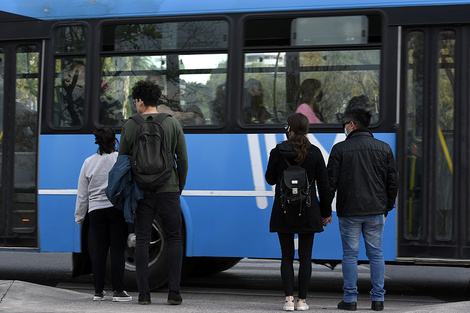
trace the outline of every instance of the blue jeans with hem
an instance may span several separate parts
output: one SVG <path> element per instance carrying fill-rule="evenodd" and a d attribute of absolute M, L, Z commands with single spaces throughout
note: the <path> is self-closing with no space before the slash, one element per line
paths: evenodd
<path fill-rule="evenodd" d="M 357 264 L 359 248 L 361 232 L 365 241 L 366 252 L 370 265 L 370 278 L 373 287 L 370 292 L 370 301 L 384 301 L 385 290 L 384 289 L 385 265 L 382 248 L 383 243 L 384 219 L 384 215 L 369 215 L 365 216 L 339 217 L 339 225 L 343 249 L 342 269 L 344 282 L 343 287 L 345 302 L 357 302 L 357 285 L 358 273 Z"/>
<path fill-rule="evenodd" d="M 159 215 L 162 221 L 162 226 L 167 244 L 168 252 L 168 286 L 170 290 L 179 291 L 180 287 L 183 251 L 181 231 L 182 223 L 182 214 L 180 202 L 180 194 L 177 192 L 169 192 L 165 193 L 152 193 L 144 195 L 144 199 L 139 201 L 134 222 L 135 227 L 136 241 L 135 254 L 136 274 L 139 296 L 146 297 L 150 294 L 148 271 L 149 249 L 152 231 L 152 225 L 155 214 Z"/>

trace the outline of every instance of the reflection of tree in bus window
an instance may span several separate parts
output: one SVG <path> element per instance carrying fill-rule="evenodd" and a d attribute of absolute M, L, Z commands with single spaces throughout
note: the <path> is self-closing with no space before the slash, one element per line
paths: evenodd
<path fill-rule="evenodd" d="M 190 105 L 185 108 L 181 105 L 180 88 L 177 87 L 177 84 L 184 84 L 184 80 L 174 79 L 169 80 L 167 76 L 166 85 L 162 76 L 157 71 L 151 71 L 147 77 L 147 81 L 153 82 L 154 84 L 159 85 L 162 90 L 166 90 L 166 97 L 163 92 L 156 110 L 160 113 L 165 113 L 170 115 L 179 121 L 183 126 L 190 125 L 199 125 L 204 124 L 204 118 L 201 109 L 196 105 Z"/>
<path fill-rule="evenodd" d="M 180 99 L 180 94 L 178 86 L 179 82 L 177 79 L 170 79 L 167 75 L 166 79 L 156 71 L 151 71 L 147 76 L 147 80 L 155 84 L 159 85 L 162 89 L 162 95 L 159 100 L 159 104 L 167 106 L 170 110 L 175 111 L 183 111 L 181 106 Z"/>
<path fill-rule="evenodd" d="M 322 91 L 322 87 L 320 81 L 316 79 L 305 79 L 302 83 L 300 87 L 299 101 L 300 105 L 296 108 L 296 113 L 301 113 L 305 115 L 308 119 L 310 124 L 315 123 L 325 123 L 320 107 L 321 100 L 323 95 Z"/>
<path fill-rule="evenodd" d="M 62 94 L 65 106 L 64 111 L 64 117 L 65 123 L 71 126 L 79 126 L 82 124 L 84 107 L 85 85 L 85 65 L 80 62 L 72 62 L 65 67 L 62 74 Z"/>
<path fill-rule="evenodd" d="M 262 86 L 259 80 L 253 78 L 249 78 L 245 84 L 244 98 L 243 111 L 243 121 L 246 123 L 265 123 L 270 122 L 271 116 L 265 107 L 263 103 L 264 99 L 264 95 Z"/>
<path fill-rule="evenodd" d="M 124 121 L 123 111 L 123 106 L 121 102 L 115 99 L 109 94 L 109 90 L 113 87 L 111 87 L 106 80 L 102 80 L 101 84 L 100 101 L 100 123 L 104 125 L 122 125 Z"/>

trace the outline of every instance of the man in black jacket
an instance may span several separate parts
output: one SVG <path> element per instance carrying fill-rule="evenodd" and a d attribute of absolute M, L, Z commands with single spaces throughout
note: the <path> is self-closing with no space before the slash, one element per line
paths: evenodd
<path fill-rule="evenodd" d="M 384 223 L 388 212 L 393 209 L 398 189 L 398 175 L 393 154 L 389 145 L 374 138 L 368 128 L 372 114 L 362 108 L 356 108 L 345 112 L 343 125 L 347 139 L 333 146 L 330 155 L 327 168 L 329 176 L 329 191 L 332 198 L 337 190 L 336 207 L 342 241 L 343 251 L 342 267 L 344 284 L 343 289 L 344 293 L 343 300 L 338 305 L 339 309 L 354 311 L 357 309 L 357 265 L 360 237 L 362 232 L 370 264 L 371 280 L 373 287 L 370 293 L 371 309 L 378 311 L 384 310 L 384 288 L 385 264 L 382 250 Z"/>

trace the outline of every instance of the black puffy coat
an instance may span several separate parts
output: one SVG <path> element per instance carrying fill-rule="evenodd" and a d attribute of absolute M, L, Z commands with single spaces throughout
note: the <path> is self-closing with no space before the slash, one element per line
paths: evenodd
<path fill-rule="evenodd" d="M 293 148 L 288 142 L 284 141 L 271 150 L 265 177 L 268 184 L 272 185 L 276 184 L 275 195 L 270 222 L 270 232 L 293 233 L 302 233 L 323 232 L 322 217 L 326 218 L 331 215 L 331 199 L 329 199 L 328 186 L 328 176 L 326 166 L 322 155 L 318 147 L 311 145 L 307 156 L 305 160 L 300 166 L 306 169 L 308 178 L 311 183 L 312 204 L 307 210 L 308 223 L 301 226 L 291 226 L 285 223 L 283 217 L 280 200 L 280 187 L 278 182 L 282 176 L 283 170 L 287 168 L 287 165 L 281 154 L 292 164 L 296 164 L 295 160 L 296 154 Z M 318 188 L 319 202 L 316 196 L 315 185 Z"/>
<path fill-rule="evenodd" d="M 393 209 L 398 190 L 398 174 L 392 150 L 388 144 L 373 137 L 372 133 L 367 129 L 357 129 L 350 133 L 346 140 L 333 146 L 329 157 L 328 166 L 330 197 L 337 191 L 336 206 L 337 217 L 343 217 L 386 214 Z"/>

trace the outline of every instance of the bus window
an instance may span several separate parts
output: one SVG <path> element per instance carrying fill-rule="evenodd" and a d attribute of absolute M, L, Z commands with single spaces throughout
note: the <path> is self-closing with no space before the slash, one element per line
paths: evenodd
<path fill-rule="evenodd" d="M 424 56 L 424 33 L 420 31 L 413 31 L 408 34 L 407 41 L 408 45 L 406 97 L 406 106 L 407 110 L 406 115 L 407 134 L 406 139 L 406 175 L 405 183 L 406 201 L 404 217 L 405 217 L 404 237 L 407 239 L 420 239 L 424 232 L 423 225 L 423 208 L 422 203 L 423 199 L 422 195 L 423 153 L 423 104 Z"/>
<path fill-rule="evenodd" d="M 38 47 L 34 45 L 25 45 L 17 47 L 17 57 L 16 102 L 15 125 L 15 155 L 14 178 L 14 208 L 11 218 L 11 230 L 15 233 L 21 234 L 32 233 L 37 230 L 36 193 L 37 170 L 38 114 L 39 83 L 40 57 Z"/>
<path fill-rule="evenodd" d="M 145 56 L 107 57 L 102 58 L 102 69 L 100 104 L 100 123 L 106 125 L 122 125 L 125 119 L 136 113 L 131 97 L 133 85 L 139 80 L 149 80 L 162 87 L 162 94 L 157 108 L 159 112 L 169 114 L 180 121 L 183 126 L 212 125 L 219 125 L 224 122 L 225 114 L 225 93 L 221 93 L 221 88 L 226 84 L 226 72 L 227 54 L 196 54 L 194 55 L 168 55 L 164 56 L 158 55 Z"/>
<path fill-rule="evenodd" d="M 381 24 L 380 16 L 358 16 L 306 17 L 265 18 L 245 21 L 245 50 L 244 99 L 241 109 L 242 119 L 246 124 L 259 123 L 284 123 L 288 115 L 294 112 L 301 112 L 308 116 L 310 123 L 324 123 L 341 124 L 343 112 L 352 106 L 364 106 L 372 112 L 372 123 L 378 122 L 380 111 L 379 103 Z M 257 86 L 258 94 L 253 94 L 253 86 Z M 296 50 L 283 49 L 284 45 Z"/>
<path fill-rule="evenodd" d="M 435 240 L 444 241 L 448 241 L 453 239 L 454 229 L 454 208 L 452 199 L 453 195 L 454 141 L 454 119 L 455 95 L 454 91 L 455 73 L 455 31 L 440 31 L 438 63 L 438 71 L 439 73 L 437 82 L 438 90 L 438 97 L 437 101 L 438 117 L 437 128 L 436 159 L 437 165 L 435 190 L 434 194 L 436 203 L 436 208 L 434 220 L 436 224 Z"/>
<path fill-rule="evenodd" d="M 366 106 L 372 113 L 372 123 L 377 123 L 379 116 L 379 78 L 380 50 L 358 50 L 328 51 L 321 51 L 252 53 L 245 54 L 245 80 L 244 103 L 242 109 L 242 115 L 245 123 L 284 123 L 288 115 L 299 110 L 308 105 L 314 113 L 315 119 L 310 123 L 341 123 L 342 115 L 351 105 L 355 105 L 353 98 L 364 96 L 369 99 Z M 253 93 L 253 86 L 257 86 L 257 94 Z M 310 87 L 304 89 L 305 84 Z"/>
<path fill-rule="evenodd" d="M 106 125 L 120 125 L 135 112 L 131 96 L 131 90 L 136 81 L 146 79 L 161 86 L 162 94 L 157 110 L 171 115 L 180 121 L 183 126 L 220 125 L 225 122 L 225 87 L 227 76 L 228 22 L 216 20 L 204 21 L 189 21 L 165 23 L 143 24 L 104 25 L 103 30 L 102 54 L 109 51 L 120 52 L 127 52 L 127 56 L 102 56 L 102 93 L 100 100 L 100 123 Z M 138 53 L 139 55 L 129 56 L 129 52 Z M 185 50 L 191 50 L 191 53 L 184 54 Z M 210 50 L 218 53 L 206 54 Z"/>
<path fill-rule="evenodd" d="M 187 50 L 191 49 L 206 50 L 220 49 L 228 47 L 228 22 L 217 20 L 206 20 L 204 21 L 188 21 L 164 23 L 107 25 L 103 27 L 103 32 L 102 51 L 145 51 L 168 50 Z"/>
<path fill-rule="evenodd" d="M 55 126 L 62 127 L 77 127 L 82 125 L 83 121 L 85 98 L 85 86 L 86 60 L 83 58 L 58 58 L 56 61 L 56 69 L 55 88 L 55 98 L 53 110 L 53 122 Z"/>
<path fill-rule="evenodd" d="M 57 127 L 80 127 L 83 123 L 85 99 L 85 86 L 86 58 L 77 56 L 77 54 L 86 54 L 87 30 L 84 26 L 74 25 L 76 26 L 60 26 L 55 29 L 54 46 L 54 51 L 56 56 L 55 63 L 54 103 L 52 115 L 52 123 Z"/>

